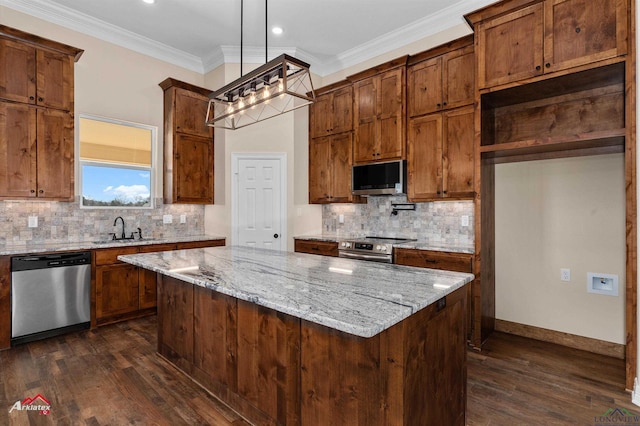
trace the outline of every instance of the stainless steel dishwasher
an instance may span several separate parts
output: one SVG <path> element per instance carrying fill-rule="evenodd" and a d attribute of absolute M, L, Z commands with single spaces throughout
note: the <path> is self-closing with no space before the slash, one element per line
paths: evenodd
<path fill-rule="evenodd" d="M 90 318 L 91 252 L 77 252 L 73 253 L 12 257 L 11 262 L 11 289 L 12 345 L 40 339 L 76 330 L 89 328 Z"/>

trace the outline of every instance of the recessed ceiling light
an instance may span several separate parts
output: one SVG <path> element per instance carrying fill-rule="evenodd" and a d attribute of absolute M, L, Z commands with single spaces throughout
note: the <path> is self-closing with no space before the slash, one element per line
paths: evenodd
<path fill-rule="evenodd" d="M 155 2 L 155 0 L 144 0 L 142 1 L 148 4 L 154 4 Z"/>
<path fill-rule="evenodd" d="M 283 29 L 280 27 L 273 27 L 272 30 L 273 34 L 279 35 L 283 33 Z"/>

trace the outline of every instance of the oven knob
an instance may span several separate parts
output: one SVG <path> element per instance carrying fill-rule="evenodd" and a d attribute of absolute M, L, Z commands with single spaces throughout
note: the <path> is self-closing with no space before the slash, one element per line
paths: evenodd
<path fill-rule="evenodd" d="M 342 247 L 346 247 L 346 243 L 344 242 L 342 242 L 341 245 Z"/>
<path fill-rule="evenodd" d="M 346 246 L 346 248 L 350 248 L 351 247 L 351 243 L 347 242 L 348 243 L 344 243 L 342 244 Z"/>
<path fill-rule="evenodd" d="M 376 251 L 380 251 L 381 250 L 381 246 L 379 245 L 376 246 Z"/>
<path fill-rule="evenodd" d="M 381 249 L 383 251 L 387 251 L 387 246 L 382 246 Z"/>

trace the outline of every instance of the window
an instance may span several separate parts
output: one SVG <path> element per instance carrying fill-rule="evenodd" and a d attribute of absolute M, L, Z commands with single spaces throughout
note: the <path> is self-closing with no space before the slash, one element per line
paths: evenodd
<path fill-rule="evenodd" d="M 82 115 L 79 120 L 79 134 L 81 207 L 152 208 L 153 170 L 153 142 L 156 138 L 156 127 L 132 123 L 111 119 Z"/>

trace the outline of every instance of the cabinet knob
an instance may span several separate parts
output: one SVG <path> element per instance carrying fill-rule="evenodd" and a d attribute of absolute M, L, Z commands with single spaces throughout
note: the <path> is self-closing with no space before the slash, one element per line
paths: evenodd
<path fill-rule="evenodd" d="M 33 100 L 32 101 L 36 98 L 34 96 L 30 96 L 29 99 L 29 100 Z"/>
<path fill-rule="evenodd" d="M 445 190 L 444 189 L 443 194 L 447 194 L 447 190 Z"/>
<path fill-rule="evenodd" d="M 576 33 L 580 33 L 581 32 L 581 28 L 580 27 L 576 27 L 575 31 Z"/>
<path fill-rule="evenodd" d="M 41 98 L 40 96 L 38 99 L 39 102 L 42 102 L 43 100 L 42 96 Z"/>
<path fill-rule="evenodd" d="M 439 103 L 437 103 L 437 107 L 441 107 L 441 104 Z"/>
<path fill-rule="evenodd" d="M 40 189 L 38 192 L 41 194 L 45 193 L 44 192 L 44 190 Z"/>
<path fill-rule="evenodd" d="M 446 106 L 447 104 L 447 102 L 443 102 L 443 106 Z"/>
<path fill-rule="evenodd" d="M 550 68 L 551 64 L 550 63 L 546 63 L 545 66 L 546 68 Z"/>
<path fill-rule="evenodd" d="M 539 71 L 541 70 L 541 66 L 539 64 L 537 67 L 536 65 L 536 70 Z"/>
<path fill-rule="evenodd" d="M 33 189 L 32 188 L 30 192 L 32 193 L 34 193 L 37 192 Z"/>

